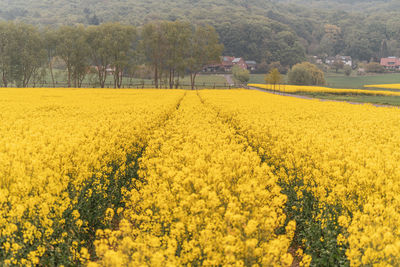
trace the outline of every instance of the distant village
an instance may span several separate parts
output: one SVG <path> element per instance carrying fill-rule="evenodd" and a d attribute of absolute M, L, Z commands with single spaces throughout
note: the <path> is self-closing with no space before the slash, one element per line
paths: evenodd
<path fill-rule="evenodd" d="M 325 64 L 329 66 L 333 66 L 338 62 L 344 66 L 348 66 L 354 68 L 352 69 L 357 69 L 358 74 L 362 74 L 368 71 L 361 66 L 368 66 L 368 62 L 367 64 L 365 61 L 364 64 L 354 64 L 352 58 L 349 56 L 345 56 L 339 55 L 335 57 L 327 57 L 324 59 L 315 56 L 314 59 L 316 64 Z M 395 71 L 400 70 L 400 58 L 394 57 L 383 57 L 385 58 L 381 58 L 379 63 L 377 62 L 370 62 L 369 64 L 374 64 L 379 66 L 380 64 L 382 72 L 383 71 Z"/>
<path fill-rule="evenodd" d="M 339 55 L 335 57 L 328 57 L 324 60 L 321 58 L 315 56 L 315 62 L 318 64 L 323 64 L 332 65 L 336 63 L 336 62 L 340 62 L 345 66 L 355 67 L 353 63 L 352 58 L 349 56 L 343 56 Z M 388 57 L 384 58 L 381 58 L 379 64 L 387 70 L 399 70 L 400 68 L 400 58 L 394 57 Z"/>
<path fill-rule="evenodd" d="M 226 56 L 222 56 L 220 62 L 208 65 L 204 67 L 203 72 L 212 73 L 230 73 L 235 65 L 243 69 L 245 69 L 251 72 L 256 72 L 260 63 L 253 60 L 246 60 L 242 57 Z M 351 56 L 338 55 L 334 57 L 323 57 L 313 56 L 311 61 L 317 64 L 323 65 L 324 64 L 328 66 L 334 67 L 335 64 L 339 63 L 343 67 L 347 66 L 353 69 L 357 69 L 358 74 L 363 74 L 366 70 L 354 63 Z M 381 58 L 379 65 L 383 67 L 384 70 L 389 71 L 396 71 L 400 70 L 400 58 L 394 57 L 389 57 L 385 58 Z"/>

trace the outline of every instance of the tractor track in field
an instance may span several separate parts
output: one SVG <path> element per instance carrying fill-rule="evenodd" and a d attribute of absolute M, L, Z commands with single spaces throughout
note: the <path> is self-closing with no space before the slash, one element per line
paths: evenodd
<path fill-rule="evenodd" d="M 287 252 L 292 255 L 293 261 L 290 267 L 296 267 L 300 266 L 304 255 L 297 255 L 298 248 L 304 251 L 308 248 L 297 241 L 310 229 L 305 230 L 302 220 L 310 215 L 307 213 L 302 213 L 302 218 L 298 220 L 299 215 L 292 211 L 294 210 L 299 210 L 299 206 L 303 207 L 305 206 L 310 207 L 310 200 L 314 203 L 318 203 L 318 200 L 313 196 L 311 191 L 303 191 L 303 194 L 307 196 L 303 200 L 299 201 L 295 196 L 293 199 L 293 192 L 297 192 L 297 188 L 304 185 L 301 178 L 292 182 L 288 183 L 284 181 L 278 181 L 277 183 L 282 189 L 281 193 L 288 197 L 289 201 L 282 207 L 288 219 L 286 221 L 284 226 L 281 230 L 285 228 L 291 220 L 296 220 L 296 227 L 300 225 L 300 230 L 295 232 L 292 242 Z M 222 109 L 214 104 L 207 102 L 198 92 L 197 94 L 202 104 L 210 106 L 217 114 L 217 117 L 235 131 L 235 135 L 242 137 L 247 143 L 250 148 L 258 154 L 262 164 L 266 164 L 270 167 L 273 174 L 277 176 L 279 171 L 283 168 L 285 170 L 288 178 L 290 174 L 286 165 L 278 165 L 266 157 L 266 155 L 259 154 L 259 149 L 255 142 L 245 132 L 241 130 L 240 124 L 235 121 L 235 115 L 225 115 L 221 113 Z M 268 93 L 300 98 L 303 99 L 316 99 L 305 96 L 287 94 L 279 92 L 271 92 L 254 87 L 245 89 L 250 89 L 257 90 Z M 318 222 L 312 225 L 315 218 L 311 216 L 311 220 L 306 221 L 306 225 L 311 225 L 315 228 L 319 226 Z M 318 204 L 311 206 L 313 212 L 316 212 L 318 208 Z M 308 253 L 315 253 L 315 248 L 309 248 Z M 333 219 L 332 223 L 337 223 Z M 320 232 L 324 231 L 321 227 Z M 325 102 L 330 100 L 321 100 Z M 335 101 L 338 102 L 346 102 L 344 101 Z"/>
<path fill-rule="evenodd" d="M 148 147 L 148 141 L 139 148 L 140 152 L 136 154 L 126 154 L 126 161 L 124 165 L 129 166 L 122 174 L 117 174 L 122 165 L 117 165 L 111 162 L 107 165 L 114 171 L 107 175 L 99 177 L 93 176 L 85 182 L 82 189 L 76 191 L 72 186 L 68 188 L 68 194 L 72 196 L 71 199 L 77 199 L 77 203 L 64 213 L 68 219 L 73 210 L 78 210 L 82 219 L 89 224 L 86 231 L 80 233 L 80 241 L 87 241 L 86 247 L 89 252 L 91 260 L 95 261 L 98 260 L 94 243 L 96 240 L 96 234 L 98 230 L 110 229 L 105 225 L 98 223 L 105 217 L 106 209 L 110 206 L 117 215 L 117 209 L 125 207 L 123 190 L 139 190 L 138 184 L 144 184 L 148 181 L 142 179 L 139 174 L 140 166 L 140 160 Z M 173 115 L 178 111 L 183 100 L 186 96 L 186 91 L 178 100 L 174 106 L 160 121 L 153 126 L 151 131 L 153 132 L 158 128 L 164 127 Z M 111 227 L 111 231 L 119 228 L 119 223 L 122 218 L 121 216 L 114 216 Z M 110 187 L 99 191 L 95 185 L 99 180 L 103 184 L 110 184 Z"/>
<path fill-rule="evenodd" d="M 233 80 L 232 75 L 226 74 L 228 75 L 224 75 L 225 78 L 227 82 L 230 86 L 233 86 L 235 84 Z"/>

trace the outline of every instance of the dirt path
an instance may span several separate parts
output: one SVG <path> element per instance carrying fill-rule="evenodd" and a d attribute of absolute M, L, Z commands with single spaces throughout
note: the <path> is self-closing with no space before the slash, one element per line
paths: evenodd
<path fill-rule="evenodd" d="M 232 75 L 227 75 L 229 74 L 225 75 L 224 76 L 227 82 L 230 86 L 233 86 L 234 85 L 234 81 L 233 80 Z"/>
<path fill-rule="evenodd" d="M 247 87 L 247 89 L 260 91 L 263 92 L 267 93 L 280 95 L 285 96 L 294 97 L 303 99 L 314 100 L 319 100 L 323 102 L 329 102 L 327 101 L 337 102 L 350 103 L 348 104 L 359 105 L 370 104 L 376 107 L 383 107 L 400 108 L 400 107 L 392 105 L 388 105 L 378 104 L 363 102 L 356 102 L 346 101 L 327 99 L 315 98 L 306 96 L 293 94 L 285 93 L 277 91 L 272 91 L 254 87 Z"/>

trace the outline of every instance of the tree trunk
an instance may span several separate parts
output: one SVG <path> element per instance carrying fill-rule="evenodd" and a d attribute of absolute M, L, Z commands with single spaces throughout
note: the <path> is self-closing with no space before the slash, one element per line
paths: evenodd
<path fill-rule="evenodd" d="M 4 87 L 8 87 L 8 82 L 6 77 L 6 73 L 3 71 L 2 75 L 2 79 Z"/>
<path fill-rule="evenodd" d="M 23 88 L 28 87 L 30 79 L 34 70 L 30 71 L 26 69 L 24 69 L 23 80 L 23 87 L 25 87 Z"/>
<path fill-rule="evenodd" d="M 173 79 L 172 73 L 172 69 L 170 69 L 169 72 L 169 88 L 172 89 L 173 87 L 173 83 L 172 79 Z"/>
<path fill-rule="evenodd" d="M 54 77 L 52 63 L 50 58 L 49 61 L 49 66 L 52 82 L 54 88 L 55 86 L 55 82 Z"/>
<path fill-rule="evenodd" d="M 175 89 L 178 89 L 180 83 L 180 79 L 178 74 L 178 77 L 175 83 Z"/>
<path fill-rule="evenodd" d="M 68 77 L 67 83 L 68 87 L 71 87 L 71 67 L 69 67 L 71 66 L 67 67 Z"/>
<path fill-rule="evenodd" d="M 100 70 L 99 73 L 98 72 L 100 87 L 103 88 L 104 88 L 105 84 L 104 80 L 101 74 L 100 75 Z"/>
<path fill-rule="evenodd" d="M 119 67 L 114 67 L 115 69 L 113 74 L 114 82 L 114 88 L 121 88 L 122 82 L 122 72 Z"/>
<path fill-rule="evenodd" d="M 155 67 L 154 74 L 155 88 L 158 88 L 158 67 L 156 63 Z"/>
<path fill-rule="evenodd" d="M 121 88 L 122 87 L 123 77 L 123 71 L 122 70 L 118 72 L 118 79 L 119 77 L 118 82 L 118 88 Z"/>
<path fill-rule="evenodd" d="M 164 78 L 164 81 L 163 78 L 163 71 L 161 67 L 160 67 L 158 72 L 159 76 L 158 75 L 159 84 L 159 88 L 161 89 L 163 88 L 163 84 L 166 89 L 168 85 L 167 84 Z"/>
<path fill-rule="evenodd" d="M 105 83 L 107 76 L 107 72 L 106 68 L 103 67 L 105 66 L 97 66 L 99 82 L 102 89 L 103 88 L 105 87 Z"/>
<path fill-rule="evenodd" d="M 172 72 L 172 84 L 171 89 L 175 88 L 174 87 L 175 79 L 175 69 L 173 69 Z"/>
<path fill-rule="evenodd" d="M 77 82 L 78 77 L 77 76 L 76 70 L 75 70 L 72 76 L 73 76 L 73 82 L 74 88 L 77 88 L 78 85 Z"/>
<path fill-rule="evenodd" d="M 78 87 L 81 88 L 85 77 L 85 75 L 82 75 L 82 77 L 79 77 L 78 80 Z"/>
<path fill-rule="evenodd" d="M 191 89 L 194 90 L 195 88 L 195 81 L 197 74 L 198 73 L 191 73 Z"/>

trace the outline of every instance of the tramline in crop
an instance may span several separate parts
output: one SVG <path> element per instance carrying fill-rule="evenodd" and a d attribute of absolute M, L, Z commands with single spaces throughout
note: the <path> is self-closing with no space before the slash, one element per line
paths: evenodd
<path fill-rule="evenodd" d="M 276 183 L 276 178 L 265 164 L 261 164 L 260 159 L 257 155 L 240 136 L 236 135 L 234 129 L 219 119 L 214 111 L 201 103 L 195 92 L 189 92 L 165 127 L 155 131 L 140 164 L 140 175 L 146 182 L 139 190 L 130 192 L 122 221 L 117 231 L 99 231 L 96 247 L 103 261 L 98 262 L 99 266 L 117 265 L 178 266 L 190 265 L 219 266 L 233 265 L 244 266 L 265 266 L 280 265 L 287 266 L 291 264 L 293 258 L 288 252 L 295 227 L 294 221 L 288 224 L 281 235 L 276 234 L 276 230 L 283 227 L 286 217 L 283 213 L 282 207 L 286 201 L 286 196 L 280 193 L 281 189 Z"/>
<path fill-rule="evenodd" d="M 139 157 L 150 131 L 173 110 L 183 94 L 182 92 L 150 91 L 129 91 L 114 92 L 102 90 L 23 89 L 0 89 L 0 110 L 1 117 L 0 132 L 0 263 L 7 265 L 70 265 L 83 264 L 89 260 L 90 245 L 98 227 L 108 227 L 108 222 L 104 220 L 106 211 L 117 209 L 119 205 L 120 191 L 127 190 L 133 185 L 126 178 L 127 172 L 133 168 L 135 163 L 134 159 Z"/>
<path fill-rule="evenodd" d="M 399 265 L 400 260 L 400 234 L 397 222 L 400 214 L 399 204 L 400 170 L 398 163 L 400 159 L 400 126 L 393 122 L 400 120 L 400 111 L 395 108 L 378 108 L 371 105 L 353 105 L 345 103 L 323 102 L 316 100 L 305 100 L 241 90 L 233 92 L 207 91 L 200 94 L 205 102 L 217 109 L 219 113 L 233 124 L 239 133 L 246 137 L 251 144 L 279 178 L 279 183 L 288 196 L 286 211 L 290 219 L 295 219 L 297 225 L 294 243 L 303 248 L 313 259 L 312 263 L 319 266 L 352 264 L 353 266 L 379 264 Z"/>

